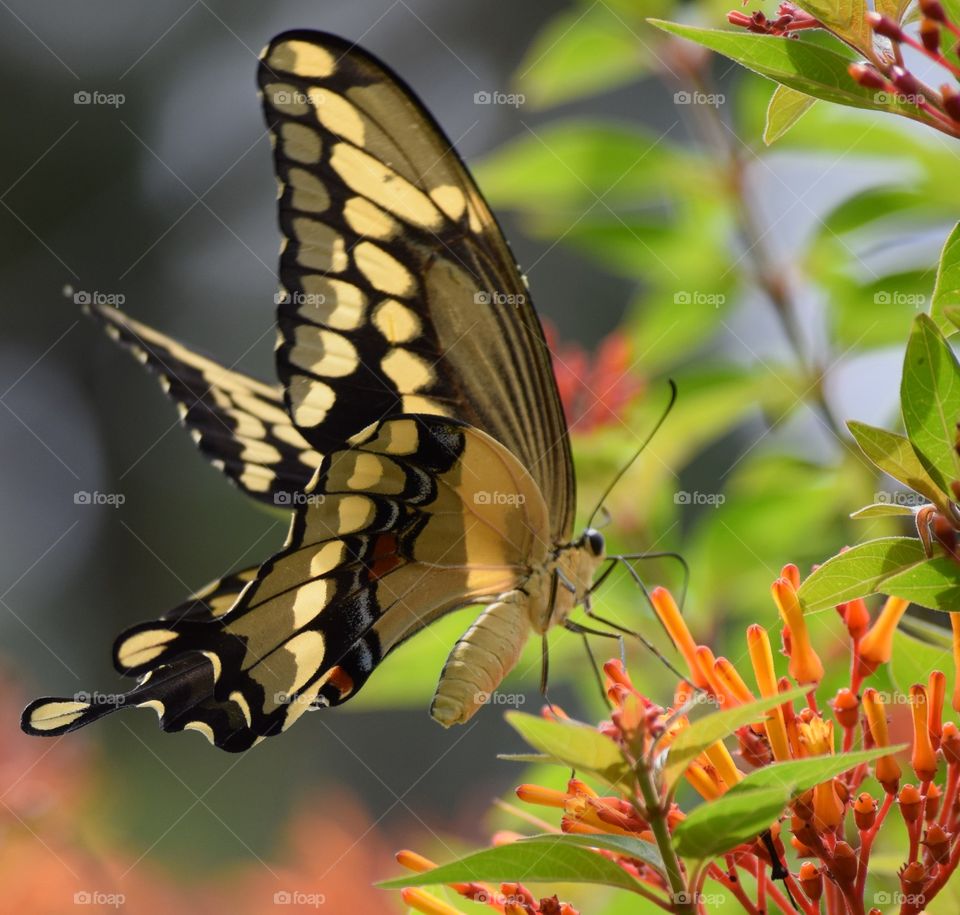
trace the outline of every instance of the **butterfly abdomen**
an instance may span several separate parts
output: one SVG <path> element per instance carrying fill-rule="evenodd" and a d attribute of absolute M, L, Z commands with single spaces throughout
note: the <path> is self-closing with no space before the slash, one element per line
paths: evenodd
<path fill-rule="evenodd" d="M 517 590 L 510 592 L 486 609 L 454 647 L 444 667 L 431 707 L 431 716 L 441 724 L 447 726 L 467 722 L 480 707 L 488 702 L 491 695 L 517 663 L 530 632 L 530 623 L 527 605 L 528 598 L 524 592 Z"/>

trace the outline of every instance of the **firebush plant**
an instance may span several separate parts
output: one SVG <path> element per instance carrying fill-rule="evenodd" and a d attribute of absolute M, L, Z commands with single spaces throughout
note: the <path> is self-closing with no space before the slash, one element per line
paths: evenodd
<path fill-rule="evenodd" d="M 539 826 L 538 835 L 498 832 L 491 847 L 440 866 L 410 850 L 397 858 L 413 874 L 389 882 L 416 912 L 455 915 L 464 903 L 422 888 L 446 885 L 456 896 L 511 915 L 577 913 L 559 894 L 536 895 L 526 885 L 600 884 L 636 897 L 630 911 L 787 913 L 791 915 L 955 911 L 949 884 L 960 863 L 960 731 L 953 719 L 960 710 L 960 368 L 949 339 L 960 329 L 960 229 L 958 225 L 946 238 L 933 286 L 916 298 L 930 308 L 913 319 L 905 349 L 900 394 L 902 433 L 851 420 L 845 427 L 862 456 L 899 485 L 850 516 L 903 524 L 900 535 L 868 539 L 821 558 L 804 580 L 795 564 L 784 566 L 771 589 L 778 616 L 749 623 L 742 642 L 725 643 L 722 653 L 696 640 L 668 589 L 653 589 L 650 602 L 686 667 L 685 677 L 661 693 L 636 687 L 621 659 L 602 667 L 609 716 L 598 725 L 576 721 L 551 704 L 539 716 L 510 712 L 507 719 L 535 752 L 517 759 L 570 770 L 565 788 L 523 783 L 517 789 L 519 821 Z M 770 145 L 788 134 L 818 101 L 906 118 L 953 138 L 960 137 L 960 1 L 876 0 L 872 10 L 861 0 L 809 1 L 768 10 L 733 10 L 726 30 L 651 20 L 660 31 L 718 52 L 777 84 L 768 105 L 763 140 Z M 842 430 L 824 390 L 824 366 L 804 359 L 787 286 L 761 258 L 755 278 L 780 316 L 805 376 L 804 397 L 834 431 Z M 705 100 L 712 99 L 701 62 L 668 44 L 658 46 Z M 523 151 L 493 163 L 494 197 L 522 172 Z M 863 198 L 831 217 L 830 232 L 872 221 Z M 835 615 L 840 629 L 815 625 L 823 612 Z M 584 93 L 570 84 L 556 101 Z M 890 196 L 893 211 L 914 206 Z M 728 162 L 737 188 L 737 155 Z M 928 619 L 913 619 L 910 604 Z M 877 307 L 891 304 L 878 293 Z"/>

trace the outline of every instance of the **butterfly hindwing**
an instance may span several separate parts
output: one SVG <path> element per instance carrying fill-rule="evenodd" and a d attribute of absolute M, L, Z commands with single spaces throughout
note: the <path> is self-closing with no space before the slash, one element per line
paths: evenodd
<path fill-rule="evenodd" d="M 137 687 L 108 708 L 82 707 L 63 699 L 38 700 L 25 712 L 24 727 L 35 733 L 58 733 L 77 728 L 116 708 L 143 704 L 157 709 L 165 730 L 199 729 L 221 748 L 240 751 L 292 725 L 308 708 L 339 704 L 356 693 L 382 658 L 395 646 L 443 613 L 502 593 L 524 577 L 529 562 L 543 561 L 549 548 L 547 508 L 532 478 L 512 454 L 480 430 L 438 416 L 418 415 L 385 420 L 356 436 L 351 447 L 327 455 L 294 518 L 286 546 L 248 578 L 250 570 L 184 605 L 189 611 L 137 626 L 119 638 L 116 652 L 118 668 L 142 678 Z M 204 612 L 212 596 L 242 588 L 226 613 Z M 486 499 L 487 484 L 516 495 L 508 502 Z"/>
<path fill-rule="evenodd" d="M 566 428 L 542 331 L 525 285 L 497 223 L 453 147 L 418 99 L 395 74 L 365 52 L 334 36 L 305 31 L 282 34 L 263 53 L 259 75 L 266 119 L 274 141 L 283 247 L 280 270 L 278 370 L 294 424 L 319 452 L 331 451 L 368 423 L 399 413 L 434 413 L 459 418 L 487 432 L 517 455 L 530 470 L 551 508 L 551 530 L 559 543 L 569 538 L 574 505 L 573 477 Z"/>
<path fill-rule="evenodd" d="M 182 422 L 203 454 L 245 492 L 257 500 L 281 507 L 291 507 L 314 473 L 321 459 L 290 421 L 279 390 L 215 363 L 166 335 L 132 319 L 115 308 L 90 304 L 85 308 L 119 344 L 130 350 L 149 370 L 158 376 L 167 395 L 176 403 Z"/>

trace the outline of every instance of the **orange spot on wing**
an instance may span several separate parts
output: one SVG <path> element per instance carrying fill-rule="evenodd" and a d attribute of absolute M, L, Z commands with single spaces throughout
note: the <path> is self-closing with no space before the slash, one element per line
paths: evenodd
<path fill-rule="evenodd" d="M 340 693 L 340 697 L 341 701 L 347 697 L 354 689 L 354 682 L 351 676 L 339 665 L 331 669 L 328 682 L 337 688 Z"/>
<path fill-rule="evenodd" d="M 374 545 L 372 558 L 369 566 L 371 574 L 373 580 L 378 580 L 391 571 L 401 565 L 403 561 L 399 554 L 399 543 L 395 534 L 387 532 L 379 535 Z"/>

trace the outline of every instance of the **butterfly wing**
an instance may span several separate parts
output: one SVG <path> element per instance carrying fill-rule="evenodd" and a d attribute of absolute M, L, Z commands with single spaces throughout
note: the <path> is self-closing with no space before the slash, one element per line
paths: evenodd
<path fill-rule="evenodd" d="M 334 450 L 365 425 L 399 413 L 431 413 L 460 418 L 502 442 L 528 468 L 549 505 L 554 542 L 569 540 L 574 508 L 574 482 L 566 426 L 540 323 L 502 232 L 450 141 L 404 82 L 375 58 L 336 36 L 298 30 L 275 37 L 262 56 L 259 75 L 266 120 L 274 142 L 276 170 L 280 186 L 279 219 L 284 238 L 280 267 L 278 370 L 292 420 L 303 435 L 321 454 Z"/>
<path fill-rule="evenodd" d="M 88 697 L 38 700 L 25 710 L 22 727 L 29 733 L 49 735 L 74 730 L 120 707 L 144 705 L 157 709 L 164 730 L 198 729 L 224 750 L 245 750 L 262 738 L 285 730 L 310 707 L 337 705 L 356 693 L 382 658 L 399 643 L 443 613 L 494 597 L 526 579 L 530 563 L 543 563 L 550 548 L 548 510 L 531 475 L 509 451 L 481 430 L 435 415 L 417 415 L 385 420 L 354 437 L 354 444 L 327 456 L 294 519 L 285 548 L 261 566 L 250 583 L 225 580 L 193 603 L 194 611 L 134 627 L 118 639 L 115 659 L 118 669 L 141 678 L 133 691 L 99 704 Z M 242 584 L 234 605 L 226 613 L 210 610 L 212 596 Z M 486 498 L 487 486 L 515 496 L 507 502 Z"/>
<path fill-rule="evenodd" d="M 182 422 L 205 457 L 250 496 L 271 505 L 292 506 L 319 466 L 321 458 L 292 424 L 284 406 L 280 390 L 222 366 L 156 330 L 134 320 L 115 308 L 90 304 L 85 311 L 102 324 L 109 335 L 128 350 L 157 377 L 166 393 L 176 403 Z"/>

